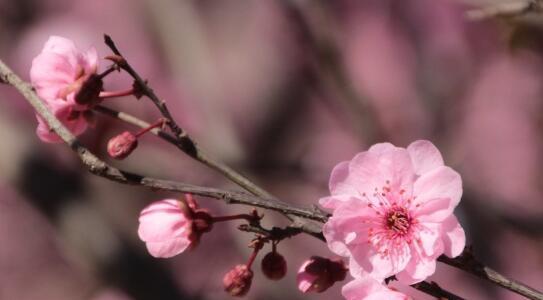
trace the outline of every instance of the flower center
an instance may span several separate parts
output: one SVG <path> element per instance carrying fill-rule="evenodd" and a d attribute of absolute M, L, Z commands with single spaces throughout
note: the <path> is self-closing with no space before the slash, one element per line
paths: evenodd
<path fill-rule="evenodd" d="M 412 222 L 411 218 L 407 210 L 404 208 L 396 207 L 398 208 L 392 208 L 386 215 L 386 226 L 391 230 L 401 235 L 404 235 L 408 233 L 410 226 Z"/>

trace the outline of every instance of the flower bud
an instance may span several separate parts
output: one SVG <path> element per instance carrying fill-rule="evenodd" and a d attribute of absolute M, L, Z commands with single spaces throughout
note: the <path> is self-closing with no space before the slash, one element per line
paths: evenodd
<path fill-rule="evenodd" d="M 107 148 L 108 153 L 112 158 L 119 159 L 124 159 L 136 148 L 138 144 L 137 137 L 130 132 L 126 131 L 110 139 L 108 143 Z"/>
<path fill-rule="evenodd" d="M 272 280 L 279 280 L 283 278 L 286 274 L 287 270 L 287 265 L 286 261 L 282 255 L 275 251 L 272 251 L 265 256 L 262 260 L 261 265 L 262 271 L 266 277 Z"/>
<path fill-rule="evenodd" d="M 298 289 L 304 293 L 311 292 L 315 292 L 319 293 L 325 291 L 337 281 L 341 281 L 345 279 L 347 270 L 342 260 L 332 260 L 325 258 L 313 256 L 303 264 L 299 270 L 297 278 L 298 285 Z"/>
<path fill-rule="evenodd" d="M 253 276 L 253 272 L 245 265 L 241 264 L 236 266 L 231 270 L 224 275 L 223 281 L 224 287 L 226 292 L 233 296 L 237 297 L 241 297 L 247 294 L 250 288 L 252 281 Z"/>

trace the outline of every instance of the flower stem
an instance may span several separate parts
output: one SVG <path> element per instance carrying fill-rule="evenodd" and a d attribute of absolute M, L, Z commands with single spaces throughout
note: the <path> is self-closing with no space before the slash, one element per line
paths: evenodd
<path fill-rule="evenodd" d="M 165 119 L 161 118 L 159 120 L 152 124 L 148 126 L 148 127 L 141 130 L 134 135 L 137 137 L 139 137 L 149 131 L 153 129 L 158 127 L 162 127 L 166 121 Z"/>
<path fill-rule="evenodd" d="M 109 98 L 126 96 L 133 95 L 134 91 L 133 87 L 129 89 L 120 91 L 104 91 L 100 92 L 99 97 L 99 98 L 104 99 Z"/>

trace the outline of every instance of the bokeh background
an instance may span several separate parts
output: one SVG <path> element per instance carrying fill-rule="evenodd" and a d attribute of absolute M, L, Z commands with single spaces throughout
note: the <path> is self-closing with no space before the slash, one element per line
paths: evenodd
<path fill-rule="evenodd" d="M 84 1 L 56 0 L 0 0 L 0 57 L 27 81 L 32 58 L 38 54 L 50 34 L 73 38 L 82 50 L 94 45 L 102 58 L 110 53 L 101 40 L 104 33 L 111 35 L 127 58 L 167 103 L 178 121 L 209 152 L 239 170 L 276 195 L 297 205 L 310 206 L 327 193 L 328 176 L 334 165 L 383 140 L 403 147 L 420 138 L 432 140 L 441 150 L 447 163 L 461 173 L 464 181 L 464 197 L 457 213 L 479 258 L 502 273 L 543 290 L 543 118 L 543 17 L 532 11 L 518 16 L 467 19 L 465 12 L 496 1 L 444 1 L 426 0 L 398 1 L 243 1 L 107 0 Z M 176 195 L 123 186 L 89 174 L 66 146 L 40 143 L 34 132 L 37 122 L 29 105 L 9 86 L 0 86 L 0 300 L 68 299 L 119 300 L 138 299 L 230 299 L 222 290 L 222 276 L 234 265 L 247 260 L 251 235 L 237 231 L 235 223 L 217 226 L 194 251 L 164 261 L 150 257 L 136 235 L 138 213 L 148 202 Z M 170 145 L 147 135 L 129 159 L 110 163 L 137 172 L 206 186 L 238 189 L 215 172 L 195 162 Z M 279 282 L 268 282 L 258 270 L 248 299 L 339 299 L 341 283 L 321 295 L 303 295 L 296 290 L 295 274 L 301 262 L 312 254 L 329 255 L 324 244 L 310 237 L 302 236 L 280 243 L 279 250 L 288 259 L 289 275 Z M 431 280 L 468 299 L 518 299 L 522 298 L 441 264 Z M 105 146 L 109 138 L 130 127 L 98 114 L 96 127 L 81 136 L 82 142 L 106 160 Z M 108 101 L 104 104 L 153 122 L 159 115 L 149 101 L 123 98 Z M 211 199 L 198 199 L 217 214 L 249 210 L 238 206 L 228 206 Z M 114 74 L 106 79 L 106 89 L 124 89 L 132 82 L 123 74 Z M 265 224 L 286 224 L 282 217 L 268 211 Z M 409 288 L 402 289 L 419 299 L 430 298 Z"/>

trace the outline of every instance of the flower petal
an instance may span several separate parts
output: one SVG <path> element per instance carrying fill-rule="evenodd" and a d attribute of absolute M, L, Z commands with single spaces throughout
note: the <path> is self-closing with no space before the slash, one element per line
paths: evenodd
<path fill-rule="evenodd" d="M 342 289 L 342 295 L 348 300 L 408 300 L 409 297 L 399 292 L 394 291 L 388 288 L 378 281 L 368 276 L 354 280 L 346 284 Z"/>
<path fill-rule="evenodd" d="M 420 249 L 412 249 L 413 256 L 411 260 L 403 271 L 396 274 L 396 278 L 401 282 L 405 284 L 409 285 L 420 282 L 424 280 L 429 276 L 435 273 L 436 267 L 436 257 L 425 257 L 424 255 L 420 255 Z M 416 248 L 416 246 L 413 247 Z"/>
<path fill-rule="evenodd" d="M 156 242 L 169 241 L 179 237 L 187 238 L 190 232 L 190 221 L 181 209 L 179 205 L 179 201 L 172 199 L 167 199 L 160 201 L 154 202 L 142 210 L 140 214 L 138 233 L 140 239 L 146 242 Z"/>
<path fill-rule="evenodd" d="M 160 258 L 169 258 L 179 254 L 185 251 L 189 247 L 191 243 L 189 239 L 183 238 L 176 238 L 174 239 L 161 241 L 159 242 L 146 242 L 146 247 L 148 251 L 153 257 Z"/>
<path fill-rule="evenodd" d="M 412 204 L 423 204 L 431 200 L 443 198 L 450 198 L 451 202 L 449 203 L 450 209 L 454 209 L 459 203 L 462 193 L 462 181 L 460 175 L 450 167 L 442 166 L 424 174 L 415 181 L 414 186 L 414 195 L 417 199 Z"/>
<path fill-rule="evenodd" d="M 453 208 L 451 204 L 451 198 L 437 198 L 423 203 L 418 207 L 414 209 L 413 216 L 420 222 L 440 222 L 444 220 L 450 216 L 453 212 Z"/>
<path fill-rule="evenodd" d="M 413 183 L 415 175 L 411 159 L 406 149 L 385 146 L 381 146 L 373 151 L 362 152 L 354 157 L 349 166 L 349 170 L 348 183 L 356 187 L 360 194 L 364 193 L 371 195 L 376 189 L 380 190 L 387 185 L 394 191 L 405 190 L 407 196 L 411 195 Z"/>
<path fill-rule="evenodd" d="M 452 258 L 453 258 L 461 254 L 464 249 L 466 242 L 466 238 L 465 233 L 463 229 L 454 215 L 452 215 L 443 222 L 442 227 L 442 235 L 444 247 L 444 254 Z"/>
<path fill-rule="evenodd" d="M 414 166 L 415 172 L 419 175 L 426 173 L 436 168 L 444 165 L 444 162 L 440 152 L 430 141 L 424 140 L 418 140 L 408 145 L 407 150 L 410 155 Z"/>

